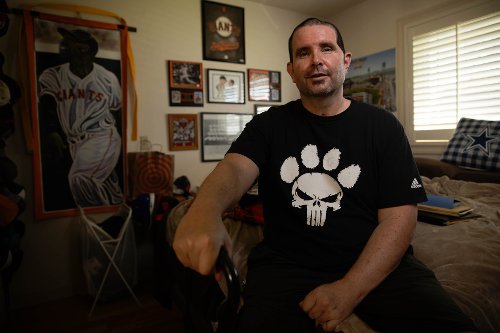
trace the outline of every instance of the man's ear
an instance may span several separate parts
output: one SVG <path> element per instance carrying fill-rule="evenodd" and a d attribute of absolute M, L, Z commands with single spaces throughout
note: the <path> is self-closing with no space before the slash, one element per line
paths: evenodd
<path fill-rule="evenodd" d="M 293 82 L 295 83 L 293 67 L 293 64 L 290 62 L 288 62 L 287 65 L 287 71 L 290 76 L 291 77 Z"/>
<path fill-rule="evenodd" d="M 346 52 L 344 58 L 344 64 L 346 72 L 347 72 L 350 66 L 350 65 L 352 58 L 352 54 L 350 52 Z"/>

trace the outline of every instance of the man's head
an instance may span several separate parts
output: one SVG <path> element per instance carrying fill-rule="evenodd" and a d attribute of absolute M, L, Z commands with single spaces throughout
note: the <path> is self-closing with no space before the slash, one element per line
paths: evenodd
<path fill-rule="evenodd" d="M 89 32 L 80 29 L 70 30 L 72 31 L 62 28 L 57 28 L 58 32 L 60 33 L 63 38 L 60 43 L 60 54 L 64 56 L 70 56 L 68 57 L 77 56 L 88 55 L 94 58 L 97 53 L 98 49 L 98 44 L 96 40 Z"/>
<path fill-rule="evenodd" d="M 289 38 L 288 42 L 288 46 L 290 62 L 294 63 L 293 62 L 293 39 L 296 32 L 299 29 L 306 26 L 321 25 L 328 26 L 332 28 L 335 32 L 337 37 L 337 44 L 344 54 L 345 50 L 343 39 L 341 34 L 338 28 L 333 24 L 327 21 L 325 21 L 315 18 L 308 18 L 295 27 L 292 33 Z"/>
<path fill-rule="evenodd" d="M 337 28 L 333 24 L 313 18 L 304 21 L 295 28 L 289 40 L 290 56 L 290 61 L 287 65 L 287 70 L 300 92 L 303 102 L 305 98 L 322 98 L 331 96 L 342 97 L 343 91 L 342 85 L 344 81 L 350 64 L 351 54 L 345 51 L 343 43 Z"/>

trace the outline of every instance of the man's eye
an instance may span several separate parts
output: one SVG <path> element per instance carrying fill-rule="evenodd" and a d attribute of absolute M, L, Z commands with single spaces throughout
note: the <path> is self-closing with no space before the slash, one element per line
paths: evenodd
<path fill-rule="evenodd" d="M 331 47 L 323 47 L 323 52 L 332 52 L 333 50 L 333 48 Z"/>
<path fill-rule="evenodd" d="M 297 57 L 304 57 L 308 55 L 308 52 L 305 50 L 301 50 L 297 52 Z"/>

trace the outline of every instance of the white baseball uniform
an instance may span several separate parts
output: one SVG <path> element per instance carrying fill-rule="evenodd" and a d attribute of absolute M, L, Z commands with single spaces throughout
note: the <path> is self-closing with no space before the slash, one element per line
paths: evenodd
<path fill-rule="evenodd" d="M 46 69 L 39 77 L 40 89 L 40 96 L 47 94 L 53 96 L 57 103 L 57 112 L 60 124 L 67 137 L 73 162 L 68 175 L 69 185 L 76 203 L 83 207 L 120 204 L 124 199 L 117 175 L 114 170 L 121 153 L 121 138 L 115 125 L 116 121 L 111 111 L 121 110 L 121 87 L 119 81 L 113 73 L 94 62 L 92 71 L 85 77 L 81 78 L 72 73 L 69 67 L 69 62 L 61 65 Z"/>

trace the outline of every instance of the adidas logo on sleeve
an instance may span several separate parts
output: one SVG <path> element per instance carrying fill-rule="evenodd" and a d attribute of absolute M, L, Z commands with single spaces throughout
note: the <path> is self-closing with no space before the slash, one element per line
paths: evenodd
<path fill-rule="evenodd" d="M 421 188 L 422 186 L 416 178 L 414 178 L 411 184 L 411 187 L 412 189 Z"/>

